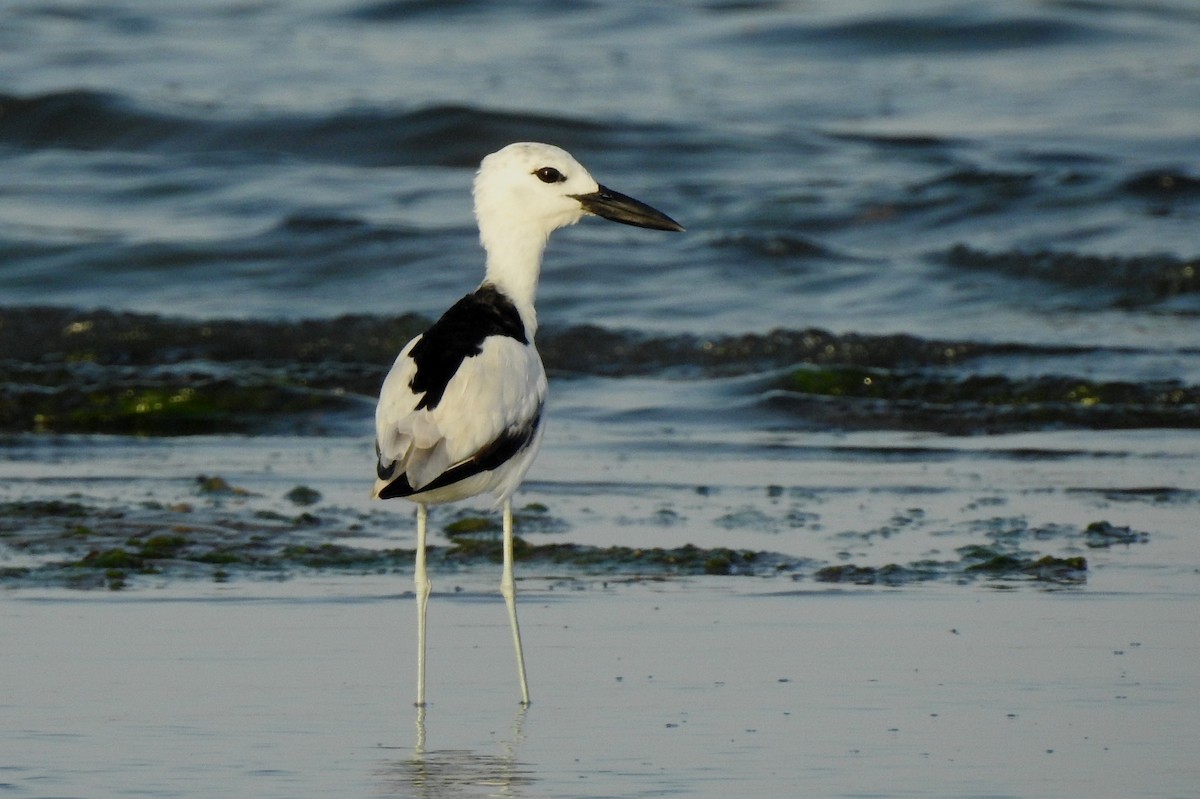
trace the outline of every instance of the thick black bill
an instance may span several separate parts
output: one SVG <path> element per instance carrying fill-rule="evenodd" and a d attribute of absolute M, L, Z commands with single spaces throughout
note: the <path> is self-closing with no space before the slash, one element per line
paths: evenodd
<path fill-rule="evenodd" d="M 601 185 L 596 192 L 580 195 L 574 195 L 586 211 L 609 220 L 645 228 L 668 231 L 682 232 L 686 229 L 674 220 L 650 206 L 630 197 L 609 189 Z"/>

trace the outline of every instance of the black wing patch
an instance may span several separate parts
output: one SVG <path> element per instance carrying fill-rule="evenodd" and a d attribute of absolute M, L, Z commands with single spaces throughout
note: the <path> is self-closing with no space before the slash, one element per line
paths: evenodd
<path fill-rule="evenodd" d="M 451 485 L 482 472 L 495 470 L 523 450 L 534 438 L 540 424 L 541 408 L 528 426 L 508 431 L 473 457 L 460 463 L 444 472 L 428 484 L 415 490 L 409 482 L 406 474 L 402 473 L 379 492 L 378 498 L 383 499 L 406 497 Z M 377 465 L 377 471 L 380 479 L 386 479 L 396 464 L 392 462 L 389 466 Z"/>
<path fill-rule="evenodd" d="M 465 296 L 453 306 L 427 331 L 409 353 L 416 366 L 416 371 L 408 387 L 416 394 L 424 393 L 415 409 L 435 409 L 440 402 L 448 384 L 465 358 L 480 355 L 484 340 L 490 336 L 504 336 L 513 338 L 523 344 L 528 344 L 525 329 L 516 307 L 508 297 L 491 285 L 485 284 L 472 294 Z"/>

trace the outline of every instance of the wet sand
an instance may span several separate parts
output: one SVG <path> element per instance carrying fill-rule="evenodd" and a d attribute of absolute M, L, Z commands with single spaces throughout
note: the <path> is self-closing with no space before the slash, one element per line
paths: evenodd
<path fill-rule="evenodd" d="M 1200 736 L 1200 566 L 1189 477 L 1197 448 L 1189 434 L 1106 433 L 1107 456 L 1072 432 L 982 439 L 805 436 L 805 448 L 770 440 L 688 459 L 686 439 L 638 449 L 636 424 L 623 442 L 580 437 L 564 419 L 520 500 L 544 505 L 548 519 L 523 534 L 532 545 L 711 547 L 732 544 L 791 558 L 791 569 L 716 576 L 657 566 L 532 562 L 518 563 L 520 607 L 534 705 L 522 713 L 496 567 L 487 556 L 437 566 L 430 612 L 429 706 L 420 727 L 412 704 L 415 674 L 411 568 L 404 560 L 364 567 L 292 561 L 267 568 L 151 559 L 107 585 L 110 569 L 71 567 L 100 577 L 91 591 L 23 576 L 0 593 L 1 787 L 10 796 L 471 796 L 1188 797 L 1200 781 L 1193 745 Z M 60 522 L 115 534 L 128 524 L 126 550 L 147 555 L 153 534 L 255 537 L 272 524 L 295 543 L 327 541 L 368 551 L 411 548 L 412 520 L 407 505 L 370 503 L 364 496 L 366 439 L 143 439 L 37 436 L 6 440 L 2 501 L 75 501 L 92 515 Z M 1084 558 L 1087 569 L 1074 579 L 964 568 L 975 546 L 1028 557 Z M 42 561 L 87 561 L 87 540 L 74 551 L 16 549 L 9 529 L 3 564 L 12 571 Z M 936 564 L 933 576 L 887 583 L 887 564 Z M 1098 538 L 1084 528 L 1098 521 L 1139 535 L 1127 542 Z M 213 492 L 196 482 L 216 464 L 229 489 Z M 299 476 L 321 495 L 311 506 L 295 502 Z M 852 566 L 851 578 L 831 582 L 822 569 Z M 434 517 L 440 529 L 465 516 L 448 510 Z M 41 527 L 25 525 L 26 545 Z"/>
<path fill-rule="evenodd" d="M 494 594 L 436 589 L 431 608 L 429 705 L 420 728 L 412 706 L 412 603 L 396 580 L 347 578 L 136 593 L 23 593 L 0 604 L 5 640 L 22 642 L 0 658 L 0 678 L 6 686 L 2 784 L 14 796 L 727 796 L 873 796 L 1186 797 L 1195 789 L 1199 644 L 1193 596 L 1007 592 L 946 586 L 894 590 L 794 588 L 772 581 L 704 577 L 581 588 L 545 583 L 524 584 L 521 606 L 534 703 L 521 712 L 502 605 Z"/>

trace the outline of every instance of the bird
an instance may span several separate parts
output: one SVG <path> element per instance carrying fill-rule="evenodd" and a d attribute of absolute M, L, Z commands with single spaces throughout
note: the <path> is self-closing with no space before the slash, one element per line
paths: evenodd
<path fill-rule="evenodd" d="M 426 609 L 431 589 L 425 554 L 429 507 L 489 493 L 502 511 L 503 547 L 500 592 L 506 604 L 516 656 L 522 707 L 530 702 L 515 601 L 512 498 L 534 460 L 542 441 L 547 376 L 534 342 L 538 324 L 534 304 L 545 249 L 551 232 L 591 216 L 652 230 L 684 232 L 683 226 L 657 209 L 599 184 L 573 156 L 555 145 L 519 141 L 483 157 L 473 182 L 474 212 L 485 257 L 485 275 L 478 287 L 451 306 L 435 323 L 403 347 L 382 384 L 375 414 L 377 473 L 372 496 L 379 499 L 403 498 L 415 502 L 417 523 L 414 582 L 417 605 L 417 707 L 425 708 Z"/>

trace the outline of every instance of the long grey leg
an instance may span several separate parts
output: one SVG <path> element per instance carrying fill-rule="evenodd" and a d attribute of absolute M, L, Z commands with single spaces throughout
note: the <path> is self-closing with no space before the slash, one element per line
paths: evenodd
<path fill-rule="evenodd" d="M 426 532 L 428 511 L 425 504 L 417 504 L 417 538 L 414 577 L 418 616 L 418 642 L 417 693 L 416 707 L 425 707 L 425 663 L 426 641 L 426 610 L 431 588 L 426 569 Z"/>
<path fill-rule="evenodd" d="M 528 705 L 530 701 L 515 602 L 515 585 L 513 573 L 513 524 L 511 499 L 506 499 L 503 508 L 503 571 L 500 589 L 508 610 L 514 642 L 523 705 Z"/>

